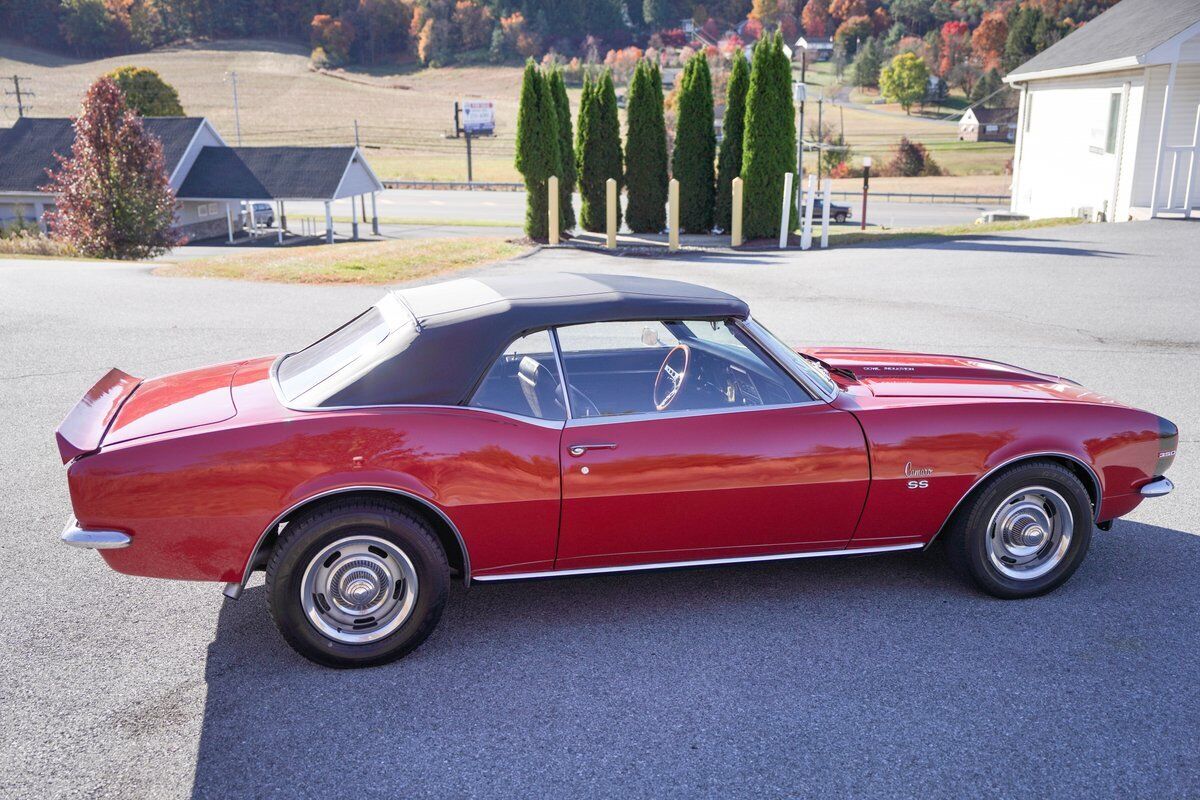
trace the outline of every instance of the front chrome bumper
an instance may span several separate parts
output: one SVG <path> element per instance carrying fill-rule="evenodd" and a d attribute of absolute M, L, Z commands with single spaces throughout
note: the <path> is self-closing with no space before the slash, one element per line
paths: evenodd
<path fill-rule="evenodd" d="M 70 518 L 60 535 L 64 544 L 74 547 L 86 549 L 115 549 L 127 547 L 131 542 L 131 536 L 118 531 L 104 530 L 93 530 L 81 528 L 76 519 Z"/>
<path fill-rule="evenodd" d="M 1160 476 L 1140 488 L 1139 493 L 1144 497 L 1161 497 L 1167 495 L 1174 489 L 1174 485 L 1170 479 Z"/>

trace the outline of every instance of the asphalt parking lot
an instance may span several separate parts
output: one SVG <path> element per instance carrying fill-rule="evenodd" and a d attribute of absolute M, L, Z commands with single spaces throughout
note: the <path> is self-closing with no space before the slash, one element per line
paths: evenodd
<path fill-rule="evenodd" d="M 1200 457 L 1195 454 L 1200 418 L 1200 226 L 1164 221 L 1062 228 L 906 246 L 656 260 L 552 250 L 491 269 L 627 272 L 684 278 L 739 293 L 768 327 L 795 343 L 844 343 L 980 355 L 1072 377 L 1092 389 L 1173 418 L 1182 431 L 1173 495 L 1146 505 L 1095 538 L 1088 559 L 1069 584 L 1041 599 L 1008 603 L 980 595 L 953 576 L 939 552 L 620 575 L 455 589 L 440 627 L 425 645 L 402 662 L 366 671 L 334 672 L 305 662 L 285 645 L 270 622 L 260 577 L 237 602 L 223 600 L 219 586 L 129 578 L 109 571 L 95 554 L 63 548 L 57 535 L 71 508 L 52 430 L 83 391 L 111 365 L 147 376 L 301 346 L 377 298 L 381 288 L 287 286 L 153 277 L 149 267 L 0 259 L 0 531 L 7 602 L 0 604 L 0 797 L 826 797 L 1193 797 L 1200 794 L 1200 694 L 1193 665 L 1200 648 Z"/>

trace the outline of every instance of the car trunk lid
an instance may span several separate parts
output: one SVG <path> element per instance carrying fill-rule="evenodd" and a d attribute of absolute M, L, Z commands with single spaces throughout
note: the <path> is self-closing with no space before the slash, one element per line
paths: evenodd
<path fill-rule="evenodd" d="M 232 379 L 241 362 L 231 362 L 194 370 L 176 373 L 144 381 L 120 409 L 103 443 L 109 444 L 221 422 L 236 415 L 231 388 Z"/>
<path fill-rule="evenodd" d="M 64 464 L 81 455 L 92 452 L 98 449 L 107 431 L 123 405 L 141 383 L 141 379 L 114 368 L 110 370 L 91 387 L 69 412 L 55 432 L 57 446 Z"/>

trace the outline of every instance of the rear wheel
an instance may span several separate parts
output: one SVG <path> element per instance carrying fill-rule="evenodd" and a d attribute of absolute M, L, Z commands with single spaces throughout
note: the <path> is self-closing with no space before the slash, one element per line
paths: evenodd
<path fill-rule="evenodd" d="M 951 562 L 983 591 L 1005 599 L 1031 597 L 1049 592 L 1066 581 L 1080 565 L 1089 547 L 1093 525 L 1092 506 L 1086 490 L 1075 473 L 1053 462 L 1031 462 L 1011 467 L 994 476 L 956 516 L 947 531 L 946 546 Z"/>
<path fill-rule="evenodd" d="M 297 652 L 320 664 L 343 668 L 373 666 L 400 658 L 421 644 L 433 631 L 445 605 L 449 583 L 449 566 L 436 535 L 425 523 L 399 507 L 380 501 L 349 500 L 328 505 L 287 525 L 267 567 L 267 586 L 271 613 L 283 637 Z"/>

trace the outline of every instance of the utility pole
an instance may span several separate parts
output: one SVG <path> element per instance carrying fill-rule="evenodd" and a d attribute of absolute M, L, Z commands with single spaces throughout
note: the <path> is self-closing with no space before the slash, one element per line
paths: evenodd
<path fill-rule="evenodd" d="M 817 165 L 817 183 L 820 184 L 822 173 L 822 157 L 824 150 L 824 139 L 822 115 L 823 109 L 823 90 L 818 99 L 818 142 Z"/>
<path fill-rule="evenodd" d="M 19 118 L 24 117 L 26 109 L 24 103 L 24 99 L 35 95 L 27 90 L 23 92 L 20 83 L 23 80 L 28 81 L 32 79 L 28 77 L 24 77 L 14 74 L 7 80 L 11 80 L 14 86 L 14 91 L 5 91 L 5 96 L 15 96 L 17 109 Z"/>
<path fill-rule="evenodd" d="M 473 183 L 471 136 L 471 131 L 462 126 L 460 116 L 461 110 L 459 102 L 455 100 L 454 114 L 455 138 L 465 137 L 466 146 L 467 168 L 467 183 Z"/>
<path fill-rule="evenodd" d="M 236 136 L 238 147 L 242 145 L 240 125 L 240 111 L 238 94 L 237 73 L 235 70 L 228 73 L 232 86 L 235 116 Z"/>

